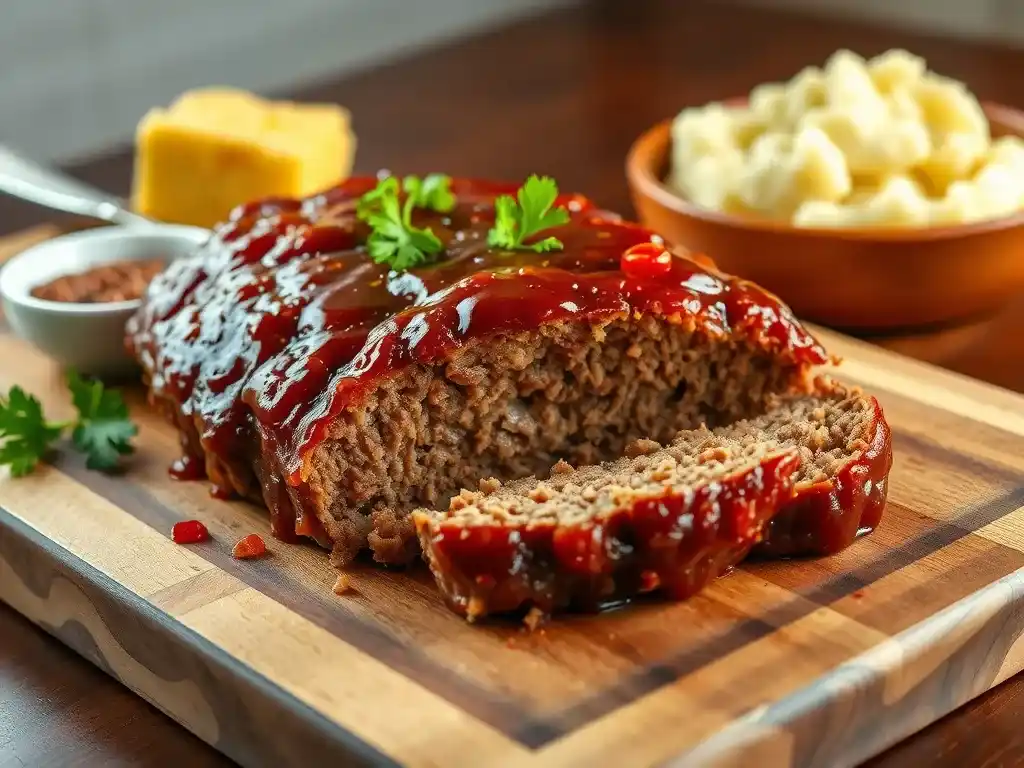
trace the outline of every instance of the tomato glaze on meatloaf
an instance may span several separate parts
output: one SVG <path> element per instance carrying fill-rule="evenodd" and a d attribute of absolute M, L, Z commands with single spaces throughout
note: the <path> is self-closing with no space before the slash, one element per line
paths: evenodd
<path fill-rule="evenodd" d="M 804 390 L 827 353 L 778 298 L 749 282 L 723 274 L 708 259 L 676 253 L 666 274 L 645 276 L 622 270 L 620 259 L 629 247 L 663 241 L 650 230 L 602 210 L 581 195 L 560 195 L 556 203 L 569 211 L 569 222 L 545 232 L 565 245 L 547 254 L 488 246 L 497 195 L 515 193 L 517 185 L 457 179 L 450 186 L 457 202 L 449 213 L 415 209 L 413 224 L 431 228 L 444 247 L 431 264 L 398 273 L 368 257 L 368 228 L 356 215 L 357 201 L 379 180 L 357 177 L 311 199 L 268 199 L 240 207 L 194 255 L 177 260 L 150 284 L 143 306 L 128 325 L 128 345 L 142 366 L 151 397 L 180 431 L 183 456 L 171 470 L 181 478 L 210 478 L 216 496 L 245 496 L 269 507 L 274 534 L 288 541 L 305 535 L 332 549 L 332 562 L 342 566 L 366 548 L 382 563 L 406 563 L 420 551 L 409 511 L 440 506 L 484 477 L 508 481 L 539 473 L 561 459 L 577 465 L 617 459 L 633 439 L 669 442 L 680 429 L 719 426 L 762 413 L 774 395 Z"/>

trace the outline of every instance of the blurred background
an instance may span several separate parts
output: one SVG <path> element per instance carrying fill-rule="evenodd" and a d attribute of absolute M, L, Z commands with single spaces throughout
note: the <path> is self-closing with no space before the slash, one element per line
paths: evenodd
<path fill-rule="evenodd" d="M 3 141 L 40 160 L 66 164 L 130 139 L 136 122 L 149 106 L 166 103 L 188 87 L 223 83 L 263 92 L 287 92 L 291 87 L 381 64 L 420 49 L 486 30 L 559 5 L 578 5 L 585 8 L 620 5 L 628 12 L 630 0 L 384 0 L 177 0 L 168 3 L 155 0 L 36 0 L 32 2 L 9 0 L 0 13 L 0 133 Z M 988 38 L 1024 44 L 1024 3 L 1020 0 L 752 0 L 751 5 L 781 7 L 828 16 L 862 18 L 893 28 L 971 38 Z"/>
<path fill-rule="evenodd" d="M 152 105 L 166 103 L 188 88 L 212 84 L 232 85 L 261 92 L 286 90 L 290 85 L 381 63 L 401 54 L 510 21 L 525 14 L 558 4 L 556 0 L 253 0 L 86 0 L 37 0 L 31 3 L 11 0 L 0 11 L 0 134 L 5 142 L 38 159 L 65 163 L 130 138 L 138 118 Z"/>

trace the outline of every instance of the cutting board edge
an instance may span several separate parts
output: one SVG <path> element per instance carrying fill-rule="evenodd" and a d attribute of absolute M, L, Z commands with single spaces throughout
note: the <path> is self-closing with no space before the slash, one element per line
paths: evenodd
<path fill-rule="evenodd" d="M 808 685 L 773 703 L 754 710 L 666 764 L 672 768 L 721 768 L 746 766 L 752 751 L 758 752 L 763 766 L 786 768 L 840 768 L 856 766 L 885 751 L 1024 670 L 1024 568 L 1021 568 L 832 670 Z"/>
<path fill-rule="evenodd" d="M 276 765 L 307 765 L 343 757 L 353 765 L 399 765 L 392 758 L 275 686 L 265 678 L 100 571 L 0 508 L 0 599 L 221 752 L 245 766 L 267 765 L 267 747 L 273 749 Z M 894 745 L 1024 669 L 1024 572 L 1023 568 L 952 605 L 770 705 L 751 712 L 669 762 L 673 766 L 741 766 L 755 749 L 766 766 L 854 766 Z M 101 648 L 113 642 L 137 664 L 143 665 L 125 646 L 126 635 L 133 645 L 193 671 L 188 677 L 206 705 L 207 720 L 195 717 L 198 707 L 167 686 L 170 676 L 139 675 L 105 656 Z M 543 763 L 544 748 L 530 755 Z M 96 620 L 106 636 L 97 638 Z M 1004 653 L 992 653 L 1003 642 Z M 20 571 L 11 563 L 18 556 Z"/>
<path fill-rule="evenodd" d="M 254 670 L 103 573 L 0 507 L 0 600 L 208 744 L 243 766 L 329 764 L 343 754 L 347 765 L 398 766 L 392 759 L 280 688 Z M 177 670 L 163 676 L 138 657 L 148 655 Z"/>

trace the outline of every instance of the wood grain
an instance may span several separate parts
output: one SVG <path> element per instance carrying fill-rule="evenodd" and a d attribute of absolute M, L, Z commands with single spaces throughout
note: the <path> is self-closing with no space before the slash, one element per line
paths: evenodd
<path fill-rule="evenodd" d="M 980 95 L 1013 104 L 1024 104 L 1024 84 L 1015 74 L 1024 62 L 1021 52 L 922 37 L 894 31 L 760 11 L 723 10 L 705 3 L 640 0 L 628 5 L 598 1 L 540 22 L 524 24 L 355 77 L 306 89 L 297 95 L 337 100 L 355 109 L 358 129 L 374 140 L 365 142 L 358 162 L 363 171 L 379 167 L 445 169 L 514 176 L 541 169 L 619 209 L 628 211 L 621 166 L 624 149 L 640 129 L 686 104 L 741 91 L 764 78 L 782 76 L 845 45 L 869 54 L 899 44 L 925 55 L 936 68 L 968 81 Z M 33 691 L 53 702 L 53 710 L 38 719 L 5 709 L 0 720 L 0 765 L 9 757 L 31 764 L 76 751 L 83 756 L 154 764 L 219 762 L 214 754 L 162 725 L 162 721 L 82 666 L 66 663 L 58 647 L 42 643 L 22 623 L 0 616 L 0 649 L 13 648 L 26 659 L 2 693 L 31 711 Z M 1023 684 L 1011 683 L 891 752 L 877 764 L 1015 765 L 1024 751 L 1018 722 L 1024 711 Z M 904 350 L 1016 389 L 1024 389 L 1024 347 L 1019 332 L 1024 310 L 1017 308 L 970 331 L 899 340 Z M 131 158 L 123 153 L 81 167 L 83 176 L 115 192 L 126 190 Z M 1005 505 L 1014 503 L 1001 440 L 969 467 L 1003 484 Z M 0 204 L 0 224 L 12 231 L 46 216 L 6 202 Z M 196 608 L 187 584 L 155 593 L 153 599 L 180 613 Z M 833 605 L 848 611 L 861 605 L 865 625 L 887 611 L 865 599 L 874 585 L 857 598 L 855 590 Z M 912 611 L 925 588 L 916 578 L 902 581 L 900 610 Z M 231 591 L 243 582 L 227 572 L 209 571 L 211 593 Z M 961 572 L 940 572 L 942 548 L 919 578 L 940 576 L 956 587 Z M 1015 512 L 978 529 L 981 533 L 1010 529 Z M 956 419 L 945 420 L 940 445 L 956 444 Z M 965 568 L 963 577 L 982 581 L 985 568 Z M 328 622 L 330 601 L 309 612 Z M 264 590 L 288 588 L 267 578 Z M 363 642 L 374 646 L 384 634 L 368 636 Z M 912 547 L 928 546 L 927 532 Z M 972 487 L 962 483 L 961 498 L 969 496 Z M 926 441 L 917 444 L 926 454 L 932 446 Z M 952 454 L 943 466 L 964 459 Z"/>

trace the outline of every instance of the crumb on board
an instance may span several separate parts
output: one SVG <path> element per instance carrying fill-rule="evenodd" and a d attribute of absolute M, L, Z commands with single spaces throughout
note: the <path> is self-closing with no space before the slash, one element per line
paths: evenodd
<path fill-rule="evenodd" d="M 355 592 L 355 588 L 349 575 L 344 573 L 339 573 L 332 589 L 333 589 L 334 594 L 341 596 L 353 593 Z"/>
<path fill-rule="evenodd" d="M 524 617 L 523 622 L 531 632 L 535 631 L 544 621 L 546 617 L 545 613 L 539 608 L 533 605 Z"/>

